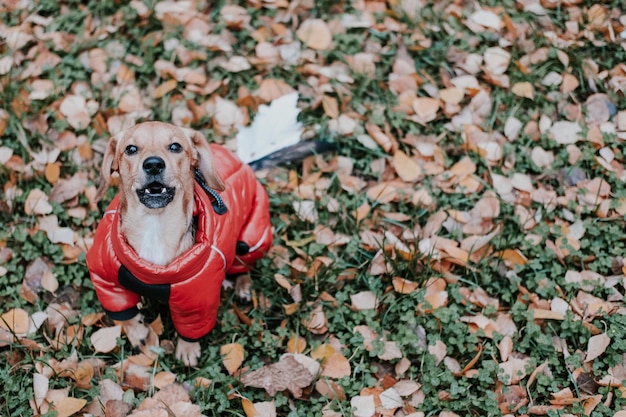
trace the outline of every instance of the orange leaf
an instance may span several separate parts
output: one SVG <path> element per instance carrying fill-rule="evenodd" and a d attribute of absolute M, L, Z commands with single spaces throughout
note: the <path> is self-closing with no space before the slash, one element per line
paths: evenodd
<path fill-rule="evenodd" d="M 153 98 L 157 99 L 161 98 L 166 94 L 172 91 L 176 88 L 178 84 L 177 80 L 173 79 L 170 79 L 160 85 L 154 90 L 153 94 Z"/>
<path fill-rule="evenodd" d="M 50 163 L 46 165 L 45 170 L 45 176 L 46 180 L 52 184 L 54 184 L 58 181 L 60 174 L 60 167 L 58 163 Z"/>
<path fill-rule="evenodd" d="M 296 334 L 294 334 L 289 340 L 287 344 L 287 352 L 292 353 L 301 353 L 306 349 L 307 343 L 305 339 L 300 336 Z"/>

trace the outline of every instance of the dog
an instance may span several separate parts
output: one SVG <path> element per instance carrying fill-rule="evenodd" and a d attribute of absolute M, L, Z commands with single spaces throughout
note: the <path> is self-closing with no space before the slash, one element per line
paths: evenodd
<path fill-rule="evenodd" d="M 105 151 L 101 168 L 101 182 L 96 198 L 101 200 L 109 186 L 117 184 L 119 191 L 106 210 L 95 232 L 93 245 L 88 251 L 86 261 L 97 296 L 107 315 L 120 323 L 131 344 L 141 349 L 147 346 L 145 341 L 155 336 L 144 322 L 138 307 L 142 295 L 167 302 L 178 337 L 175 355 L 187 366 L 197 366 L 201 353 L 200 339 L 207 335 L 215 325 L 222 283 L 227 274 L 246 274 L 254 263 L 266 254 L 272 242 L 268 194 L 249 166 L 241 162 L 223 147 L 209 143 L 200 132 L 160 122 L 142 122 L 112 137 Z"/>

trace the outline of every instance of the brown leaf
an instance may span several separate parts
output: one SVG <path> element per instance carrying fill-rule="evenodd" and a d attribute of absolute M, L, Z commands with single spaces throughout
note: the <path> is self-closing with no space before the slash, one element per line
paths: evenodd
<path fill-rule="evenodd" d="M 587 362 L 591 361 L 600 356 L 604 353 L 606 349 L 609 345 L 612 339 L 605 333 L 597 335 L 591 337 L 588 342 L 587 349 L 587 353 L 584 361 Z"/>
<path fill-rule="evenodd" d="M 307 368 L 294 359 L 294 357 L 289 355 L 285 355 L 276 363 L 262 367 L 246 374 L 241 377 L 241 381 L 245 386 L 265 389 L 270 396 L 274 396 L 277 392 L 289 390 L 296 399 L 302 397 L 302 389 L 311 385 L 315 378 Z"/>
<path fill-rule="evenodd" d="M 322 97 L 322 104 L 325 114 L 332 119 L 335 119 L 339 117 L 339 109 L 337 100 L 333 97 L 323 94 Z"/>
<path fill-rule="evenodd" d="M 279 79 L 266 78 L 262 81 L 256 94 L 259 98 L 265 102 L 270 102 L 283 96 L 295 92 L 293 88 L 284 81 Z"/>
<path fill-rule="evenodd" d="M 318 50 L 327 50 L 331 48 L 332 44 L 332 34 L 328 25 L 326 22 L 320 19 L 307 19 L 302 22 L 296 33 L 297 36 L 307 47 Z"/>
<path fill-rule="evenodd" d="M 161 371 L 154 376 L 154 379 L 153 383 L 156 388 L 162 389 L 167 386 L 175 382 L 176 378 L 176 374 L 174 374 L 170 372 L 165 371 Z"/>
<path fill-rule="evenodd" d="M 351 300 L 352 304 L 352 308 L 356 310 L 361 310 L 376 309 L 379 301 L 377 297 L 373 292 L 369 291 L 363 291 L 358 293 L 350 295 Z"/>

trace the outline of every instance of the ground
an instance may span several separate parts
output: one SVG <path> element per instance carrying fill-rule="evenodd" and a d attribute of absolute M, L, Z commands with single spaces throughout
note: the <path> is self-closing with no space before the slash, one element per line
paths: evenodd
<path fill-rule="evenodd" d="M 427 416 L 556 415 L 625 416 L 626 344 L 625 270 L 626 10 L 622 1 L 545 0 L 465 1 L 325 1 L 249 0 L 245 2 L 0 0 L 0 194 L 0 345 L 0 415 L 195 416 Z M 270 254 L 253 269 L 249 302 L 236 296 L 234 288 L 224 289 L 218 324 L 204 343 L 199 367 L 187 368 L 172 355 L 175 334 L 165 308 L 146 300 L 143 309 L 160 341 L 147 355 L 134 352 L 118 325 L 104 316 L 89 280 L 84 255 L 113 190 L 96 203 L 99 164 L 109 136 L 142 120 L 159 120 L 199 129 L 209 140 L 236 149 L 238 132 L 251 125 L 265 105 L 294 92 L 298 100 L 251 131 L 254 139 L 279 124 L 302 132 L 303 140 L 330 141 L 336 149 L 293 163 L 256 172 L 270 194 L 275 240 Z M 297 124 L 283 115 L 299 113 Z"/>

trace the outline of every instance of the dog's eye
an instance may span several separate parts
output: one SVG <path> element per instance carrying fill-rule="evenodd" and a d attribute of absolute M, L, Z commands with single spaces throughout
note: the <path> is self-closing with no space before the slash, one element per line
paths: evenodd
<path fill-rule="evenodd" d="M 137 153 L 138 152 L 138 148 L 134 145 L 128 145 L 125 149 L 125 154 L 128 155 L 133 155 Z"/>
<path fill-rule="evenodd" d="M 175 142 L 171 144 L 170 144 L 168 148 L 170 152 L 175 153 L 179 153 L 183 151 L 182 145 L 176 142 Z"/>

